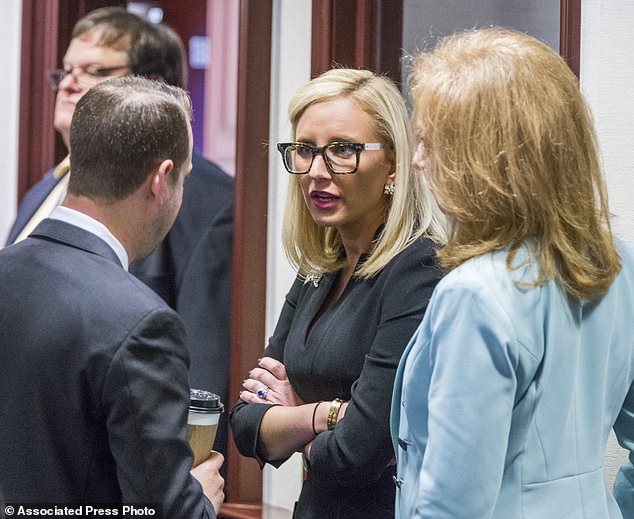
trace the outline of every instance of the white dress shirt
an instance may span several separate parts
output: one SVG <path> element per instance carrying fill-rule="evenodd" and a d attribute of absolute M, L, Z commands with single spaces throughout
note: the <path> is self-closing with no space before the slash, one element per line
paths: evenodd
<path fill-rule="evenodd" d="M 80 228 L 95 235 L 107 243 L 117 256 L 125 270 L 128 270 L 129 261 L 127 253 L 121 243 L 110 231 L 104 224 L 82 212 L 63 206 L 58 206 L 51 212 L 50 218 L 62 221 Z"/>

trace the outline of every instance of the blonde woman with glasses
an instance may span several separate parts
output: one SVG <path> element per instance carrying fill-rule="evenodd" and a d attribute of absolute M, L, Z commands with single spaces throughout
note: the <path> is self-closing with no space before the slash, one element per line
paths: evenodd
<path fill-rule="evenodd" d="M 420 326 L 406 350 L 398 369 L 392 406 L 392 434 L 397 456 L 397 517 L 404 519 L 610 519 L 634 517 L 634 471 L 629 463 L 617 479 L 615 499 L 608 493 L 603 470 L 604 449 L 612 427 L 624 448 L 634 449 L 634 342 L 631 325 L 634 314 L 634 250 L 613 238 L 592 122 L 576 78 L 559 55 L 534 37 L 497 28 L 452 35 L 414 61 L 412 91 L 419 142 L 415 160 L 450 222 L 449 242 L 438 252 L 442 264 L 449 273 L 439 283 Z"/>
<path fill-rule="evenodd" d="M 277 145 L 290 180 L 283 239 L 287 254 L 299 274 L 287 297 L 278 324 L 260 363 L 248 374 L 239 402 L 232 412 L 231 423 L 238 448 L 243 454 L 277 467 L 296 451 L 303 451 L 308 470 L 294 516 L 302 519 L 394 517 L 394 456 L 389 437 L 389 404 L 396 367 L 403 350 L 422 317 L 432 290 L 441 276 L 435 262 L 435 246 L 444 234 L 439 212 L 411 166 L 411 148 L 403 99 L 391 80 L 363 70 L 335 69 L 327 72 L 302 87 L 291 100 L 289 111 L 294 140 Z"/>

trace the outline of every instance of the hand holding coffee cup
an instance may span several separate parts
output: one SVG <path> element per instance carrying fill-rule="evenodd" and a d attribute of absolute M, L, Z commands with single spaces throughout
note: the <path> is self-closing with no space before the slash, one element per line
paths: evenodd
<path fill-rule="evenodd" d="M 211 502 L 216 512 L 218 512 L 224 500 L 224 480 L 220 474 L 220 470 L 225 458 L 218 451 L 212 451 L 211 455 L 199 465 L 191 471 L 192 475 L 198 480 L 202 487 L 204 493 Z"/>
<path fill-rule="evenodd" d="M 211 454 L 217 430 L 219 418 L 224 409 L 219 396 L 213 393 L 207 391 L 196 389 L 190 389 L 190 404 L 188 418 L 188 441 L 194 456 L 193 467 L 195 467 L 207 459 Z"/>

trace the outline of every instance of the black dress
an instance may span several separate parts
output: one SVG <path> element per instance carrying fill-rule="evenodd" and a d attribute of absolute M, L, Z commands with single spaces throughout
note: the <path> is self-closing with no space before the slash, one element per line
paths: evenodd
<path fill-rule="evenodd" d="M 302 519 L 377 519 L 394 517 L 395 488 L 392 476 L 395 472 L 389 429 L 390 404 L 395 373 L 401 354 L 422 318 L 432 292 L 442 274 L 435 261 L 434 244 L 430 239 L 420 239 L 396 256 L 378 275 L 366 280 L 351 279 L 337 303 L 326 310 L 312 323 L 340 273 L 325 274 L 318 282 L 306 281 L 298 277 L 290 290 L 274 333 L 264 354 L 284 363 L 293 388 L 304 402 L 329 401 L 337 397 L 350 401 L 345 416 L 332 431 L 320 433 L 311 447 L 311 464 L 293 516 Z M 240 400 L 231 411 L 231 424 L 237 446 L 242 454 L 277 466 L 285 460 L 262 460 L 257 449 L 259 429 L 263 415 L 272 406 L 265 404 L 248 404 Z"/>

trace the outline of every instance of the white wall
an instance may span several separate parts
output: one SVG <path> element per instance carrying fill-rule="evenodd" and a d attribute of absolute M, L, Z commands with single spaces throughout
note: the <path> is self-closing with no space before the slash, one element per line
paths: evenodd
<path fill-rule="evenodd" d="M 9 229 L 15 217 L 16 207 L 17 185 L 18 124 L 19 98 L 21 19 L 22 0 L 4 0 L 2 4 L 3 13 L 0 19 L 0 48 L 5 49 L 0 55 L 0 69 L 3 74 L 3 79 L 0 83 L 0 157 L 2 161 L 2 173 L 0 177 L 0 248 L 4 243 Z"/>
<path fill-rule="evenodd" d="M 286 194 L 288 175 L 283 166 L 275 146 L 277 142 L 288 141 L 292 133 L 287 114 L 288 102 L 297 89 L 310 79 L 311 49 L 311 0 L 275 0 L 273 25 L 270 124 L 270 150 L 268 204 L 266 331 L 267 337 L 271 335 L 284 302 L 284 298 L 294 279 L 295 274 L 287 261 L 281 245 L 281 227 Z M 302 477 L 301 458 L 297 455 L 278 469 L 264 468 L 263 503 L 291 511 L 301 489 Z"/>
<path fill-rule="evenodd" d="M 634 59 L 631 54 L 634 47 L 634 2 L 615 0 L 584 0 L 582 4 L 581 86 L 593 112 L 601 150 L 604 169 L 608 185 L 611 209 L 615 215 L 614 221 L 616 233 L 634 243 L 634 96 L 632 92 L 634 81 Z"/>
<path fill-rule="evenodd" d="M 632 92 L 634 81 L 634 60 L 631 53 L 634 48 L 634 2 L 618 0 L 583 0 L 582 5 L 581 86 L 594 116 L 607 184 L 611 211 L 614 215 L 613 223 L 616 234 L 629 241 L 634 243 L 634 100 Z M 625 451 L 619 448 L 613 436 L 609 440 L 606 458 L 606 476 L 610 486 L 620 465 L 626 461 Z"/>

